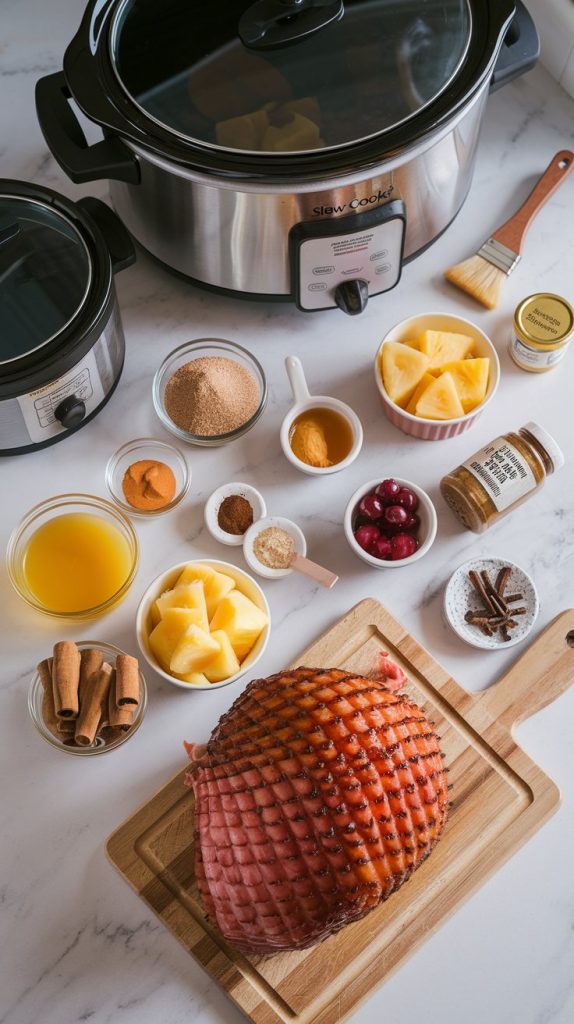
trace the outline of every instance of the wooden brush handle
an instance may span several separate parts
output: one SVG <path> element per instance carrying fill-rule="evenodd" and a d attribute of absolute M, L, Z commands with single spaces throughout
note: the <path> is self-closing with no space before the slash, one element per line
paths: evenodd
<path fill-rule="evenodd" d="M 524 237 L 533 219 L 545 203 L 554 193 L 574 168 L 574 153 L 568 150 L 562 150 L 556 154 L 528 197 L 518 211 L 493 234 L 493 238 L 516 253 L 520 253 Z"/>
<path fill-rule="evenodd" d="M 499 681 L 486 690 L 476 695 L 482 707 L 487 709 L 491 715 L 510 730 L 520 722 L 545 707 L 567 690 L 574 681 L 574 608 L 560 613 L 511 667 Z"/>
<path fill-rule="evenodd" d="M 305 557 L 297 553 L 292 556 L 291 567 L 295 570 L 307 576 L 316 582 L 328 589 L 332 588 L 338 580 L 338 576 L 330 571 Z"/>

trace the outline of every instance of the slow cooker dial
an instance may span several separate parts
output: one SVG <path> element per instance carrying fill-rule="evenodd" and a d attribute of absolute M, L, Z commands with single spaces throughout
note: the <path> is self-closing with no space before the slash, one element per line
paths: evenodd
<path fill-rule="evenodd" d="M 62 400 L 54 410 L 54 416 L 66 429 L 70 429 L 80 425 L 86 414 L 86 406 L 83 400 L 73 393 Z"/>

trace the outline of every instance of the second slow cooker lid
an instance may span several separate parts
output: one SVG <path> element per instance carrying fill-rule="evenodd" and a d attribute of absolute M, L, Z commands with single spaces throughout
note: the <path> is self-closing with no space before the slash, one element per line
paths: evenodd
<path fill-rule="evenodd" d="M 92 281 L 92 265 L 87 246 L 73 223 L 60 211 L 41 201 L 0 192 L 0 366 L 11 363 L 45 346 L 64 330 L 78 313 L 86 301 Z"/>
<path fill-rule="evenodd" d="M 343 16 L 336 19 L 341 0 L 261 0 L 211 5 L 192 0 L 124 0 L 117 10 L 111 35 L 111 59 L 121 86 L 142 111 L 167 130 L 188 141 L 228 151 L 270 154 L 323 151 L 370 139 L 413 118 L 445 90 L 462 65 L 471 37 L 471 12 L 469 0 L 345 0 Z M 297 18 L 324 17 L 336 18 L 316 31 L 268 50 L 276 27 L 297 37 Z M 240 37 L 255 36 L 264 11 L 271 17 L 271 32 L 253 45 L 245 46 Z"/>

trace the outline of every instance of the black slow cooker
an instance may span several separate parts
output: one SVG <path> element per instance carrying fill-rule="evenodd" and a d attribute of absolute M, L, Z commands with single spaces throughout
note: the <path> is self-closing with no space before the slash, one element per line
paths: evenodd
<path fill-rule="evenodd" d="M 471 181 L 480 126 L 488 93 L 534 65 L 539 39 L 526 7 L 511 0 L 266 0 L 230 0 L 213 5 L 184 0 L 90 0 L 78 32 L 65 53 L 63 72 L 42 78 L 37 85 L 37 114 L 52 153 L 75 182 L 108 177 L 113 205 L 134 237 L 157 260 L 197 282 L 238 296 L 293 300 L 307 312 L 337 306 L 350 313 L 360 312 L 368 297 L 388 290 L 398 283 L 403 263 L 423 250 L 448 227 L 463 203 Z M 103 128 L 104 140 L 89 148 L 69 103 L 72 96 L 86 116 Z"/>
<path fill-rule="evenodd" d="M 20 454 L 51 445 L 88 423 L 108 401 L 120 378 L 124 360 L 125 343 L 114 286 L 114 275 L 135 261 L 135 251 L 129 235 L 113 211 L 96 198 L 85 198 L 73 203 L 51 190 L 18 181 L 0 180 L 0 455 Z"/>

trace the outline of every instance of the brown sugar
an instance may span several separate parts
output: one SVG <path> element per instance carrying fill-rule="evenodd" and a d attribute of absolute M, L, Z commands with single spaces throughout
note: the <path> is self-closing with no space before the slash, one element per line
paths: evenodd
<path fill-rule="evenodd" d="M 204 356 L 190 361 L 179 368 L 168 380 L 165 391 L 165 407 L 169 416 L 179 428 L 197 436 L 216 436 L 236 430 L 249 420 L 256 412 L 260 402 L 260 390 L 257 380 L 251 372 L 234 360 L 221 356 Z"/>

